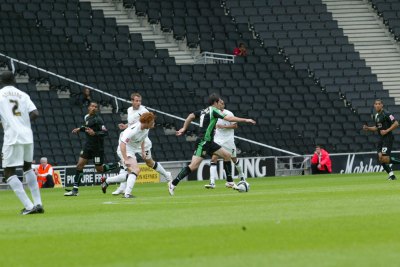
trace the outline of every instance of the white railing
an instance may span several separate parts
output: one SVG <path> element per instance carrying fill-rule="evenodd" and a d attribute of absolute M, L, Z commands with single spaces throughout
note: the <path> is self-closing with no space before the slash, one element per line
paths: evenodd
<path fill-rule="evenodd" d="M 131 103 L 128 100 L 118 97 L 94 87 L 76 81 L 66 77 L 44 69 L 8 56 L 4 54 L 0 53 L 0 57 L 7 58 L 10 62 L 11 67 L 13 72 L 15 72 L 15 62 L 22 65 L 26 66 L 56 77 L 78 85 L 84 87 L 86 87 L 99 93 L 107 96 L 115 100 L 117 111 L 117 113 L 119 108 L 118 101 L 126 103 Z M 296 156 L 301 156 L 301 155 L 282 149 L 268 145 L 252 140 L 237 136 L 234 138 L 244 141 L 263 147 L 284 153 L 289 155 Z M 185 121 L 185 118 L 183 118 L 152 108 L 146 106 L 146 108 L 150 110 L 169 117 L 182 121 Z M 199 126 L 199 123 L 192 122 L 193 125 Z M 227 56 L 235 57 L 231 55 L 227 55 Z M 223 54 L 217 54 L 220 55 L 225 55 Z"/>
<path fill-rule="evenodd" d="M 208 52 L 204 52 L 199 55 L 195 57 L 195 64 L 214 64 L 234 63 L 235 61 L 235 55 L 216 53 Z"/>

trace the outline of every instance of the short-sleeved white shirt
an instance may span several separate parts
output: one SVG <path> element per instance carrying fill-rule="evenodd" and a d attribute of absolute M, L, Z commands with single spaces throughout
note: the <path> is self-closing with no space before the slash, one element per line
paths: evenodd
<path fill-rule="evenodd" d="M 138 122 L 139 122 L 140 117 L 143 113 L 150 112 L 142 105 L 136 110 L 134 110 L 132 106 L 128 108 L 127 113 L 128 111 L 128 116 L 127 121 L 128 119 L 128 125 L 132 125 Z"/>
<path fill-rule="evenodd" d="M 228 141 L 234 141 L 234 129 L 223 129 L 216 127 L 214 138 L 214 141 L 217 143 L 224 143 Z M 230 122 L 222 119 L 218 119 L 217 124 L 218 125 L 222 125 L 226 126 L 231 125 L 236 123 L 234 122 Z M 227 116 L 234 116 L 234 114 L 230 111 L 225 109 L 221 112 Z"/>
<path fill-rule="evenodd" d="M 148 137 L 149 129 L 145 129 L 141 130 L 141 123 L 139 122 L 129 126 L 125 129 L 120 137 L 120 143 L 122 142 L 126 144 L 128 148 L 135 150 L 140 149 L 141 147 L 142 142 Z"/>
<path fill-rule="evenodd" d="M 12 86 L 5 86 L 0 91 L 0 117 L 4 131 L 4 145 L 25 144 L 33 144 L 33 136 L 29 113 L 37 109 L 35 105 L 30 99 L 29 95 Z"/>

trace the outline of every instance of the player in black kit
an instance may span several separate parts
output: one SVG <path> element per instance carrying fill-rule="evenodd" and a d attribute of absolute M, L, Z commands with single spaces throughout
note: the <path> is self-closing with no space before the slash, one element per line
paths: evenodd
<path fill-rule="evenodd" d="M 374 108 L 377 113 L 376 113 L 374 117 L 375 121 L 375 126 L 370 126 L 364 125 L 363 130 L 367 131 L 378 132 L 379 136 L 379 140 L 377 144 L 378 161 L 382 166 L 385 171 L 389 174 L 388 180 L 396 180 L 396 176 L 394 174 L 392 169 L 388 164 L 400 164 L 400 159 L 391 156 L 391 152 L 393 145 L 394 138 L 393 134 L 393 130 L 399 126 L 398 122 L 392 114 L 387 111 L 383 110 L 383 101 L 380 99 L 376 99 L 374 103 Z"/>
<path fill-rule="evenodd" d="M 115 163 L 103 164 L 104 158 L 104 137 L 108 135 L 107 130 L 101 117 L 97 114 L 98 110 L 98 104 L 95 102 L 91 102 L 88 107 L 88 114 L 84 117 L 85 124 L 78 128 L 73 129 L 72 133 L 77 134 L 80 132 L 86 132 L 86 142 L 83 149 L 80 154 L 76 169 L 76 173 L 74 177 L 74 182 L 73 189 L 63 195 L 66 196 L 77 196 L 79 187 L 80 181 L 83 175 L 83 169 L 90 159 L 94 159 L 95 167 L 97 172 L 105 172 L 119 167 L 119 163 Z"/>

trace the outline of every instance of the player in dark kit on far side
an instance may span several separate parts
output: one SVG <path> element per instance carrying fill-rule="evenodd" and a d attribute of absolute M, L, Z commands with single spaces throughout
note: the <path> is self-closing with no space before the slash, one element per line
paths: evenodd
<path fill-rule="evenodd" d="M 66 196 L 77 196 L 79 187 L 80 181 L 83 175 L 83 170 L 84 166 L 88 163 L 89 159 L 94 159 L 95 167 L 97 172 L 105 172 L 109 171 L 113 169 L 119 168 L 119 163 L 115 163 L 103 164 L 104 158 L 104 137 L 108 135 L 107 130 L 101 117 L 97 114 L 98 110 L 98 104 L 95 102 L 91 102 L 88 107 L 88 114 L 84 118 L 85 124 L 78 128 L 73 129 L 72 133 L 77 134 L 80 132 L 86 132 L 86 142 L 82 151 L 81 151 L 79 159 L 76 168 L 76 173 L 74 179 L 73 189 L 63 195 Z"/>
<path fill-rule="evenodd" d="M 377 113 L 374 116 L 375 126 L 370 126 L 364 125 L 363 130 L 367 131 L 378 132 L 379 136 L 379 140 L 377 144 L 378 161 L 382 166 L 385 171 L 389 174 L 388 180 L 396 180 L 396 176 L 394 174 L 392 169 L 388 164 L 400 164 L 400 159 L 391 156 L 391 152 L 393 145 L 394 138 L 393 134 L 393 130 L 399 126 L 398 122 L 392 114 L 387 111 L 383 110 L 383 101 L 380 99 L 376 99 L 374 103 L 374 108 Z"/>
<path fill-rule="evenodd" d="M 214 132 L 218 119 L 226 120 L 232 122 L 243 122 L 252 124 L 256 124 L 255 120 L 226 115 L 219 110 L 222 109 L 223 102 L 218 95 L 213 94 L 209 96 L 208 101 L 209 106 L 206 109 L 197 111 L 190 114 L 186 119 L 182 128 L 176 132 L 177 137 L 183 135 L 193 120 L 199 117 L 200 121 L 200 128 L 198 138 L 195 147 L 195 151 L 190 164 L 182 169 L 174 180 L 168 183 L 168 190 L 170 195 L 174 195 L 174 190 L 178 183 L 192 172 L 197 169 L 204 158 L 207 154 L 210 156 L 214 155 L 214 154 L 224 159 L 224 168 L 227 178 L 227 182 L 232 184 L 234 187 L 231 170 L 231 154 L 219 145 L 214 142 Z"/>

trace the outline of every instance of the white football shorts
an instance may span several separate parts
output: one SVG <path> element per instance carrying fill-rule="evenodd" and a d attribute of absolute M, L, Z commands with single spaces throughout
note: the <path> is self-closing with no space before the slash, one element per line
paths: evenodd
<path fill-rule="evenodd" d="M 134 148 L 128 144 L 127 147 L 127 156 L 130 157 L 137 159 L 136 154 L 139 154 L 141 158 L 142 157 L 142 153 L 141 148 L 142 147 Z M 145 152 L 145 158 L 143 158 L 143 160 L 147 160 L 152 158 L 151 150 L 152 144 L 152 143 L 148 137 L 147 139 L 146 137 L 144 146 Z M 117 154 L 124 169 L 126 169 L 125 163 L 124 163 L 122 155 L 119 147 L 118 146 Z"/>
<path fill-rule="evenodd" d="M 2 148 L 2 166 L 3 168 L 10 167 L 14 167 L 23 166 L 24 162 L 31 162 L 33 161 L 33 157 L 34 145 L 32 144 L 16 144 L 12 145 L 4 145 Z"/>
<path fill-rule="evenodd" d="M 231 154 L 231 157 L 236 157 L 237 155 L 237 151 L 235 143 L 233 140 L 222 141 L 218 140 L 214 140 L 215 144 L 216 143 L 226 150 Z"/>

